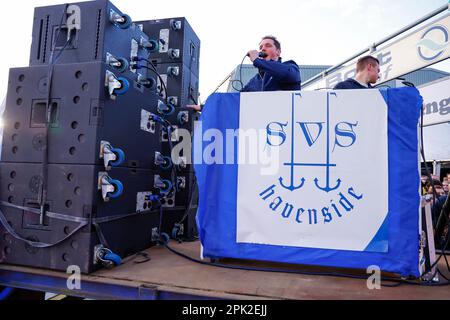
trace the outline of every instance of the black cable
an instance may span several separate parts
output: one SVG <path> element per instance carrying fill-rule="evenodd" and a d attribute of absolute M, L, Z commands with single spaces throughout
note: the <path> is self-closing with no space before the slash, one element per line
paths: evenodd
<path fill-rule="evenodd" d="M 430 170 L 429 170 L 427 162 L 425 156 L 423 140 L 423 116 L 424 118 L 423 107 L 421 110 L 421 121 L 420 128 L 421 150 L 420 150 L 422 158 L 423 159 L 427 177 L 429 180 L 432 187 L 433 193 L 433 205 L 436 201 L 437 193 L 434 185 L 433 178 L 432 178 Z"/>
<path fill-rule="evenodd" d="M 433 204 L 435 203 L 437 194 L 434 184 L 431 174 L 430 170 L 429 170 L 425 155 L 423 137 L 424 136 L 423 131 L 423 127 L 424 129 L 423 123 L 424 115 L 423 108 L 421 108 L 421 112 L 420 131 L 420 147 L 421 145 L 420 151 L 422 158 L 423 159 L 427 177 L 430 181 L 432 187 L 433 193 Z"/>
<path fill-rule="evenodd" d="M 444 249 L 445 248 L 448 246 L 450 240 L 450 236 L 449 238 L 448 236 L 445 244 L 440 255 L 436 260 L 430 267 L 430 270 L 432 270 L 438 263 L 441 259 L 443 257 L 447 258 L 446 257 Z M 450 269 L 449 270 L 450 272 Z"/>
<path fill-rule="evenodd" d="M 137 65 L 136 68 L 144 68 L 153 72 L 157 75 L 165 91 L 165 99 L 167 104 L 168 91 L 166 86 L 161 76 L 157 71 L 155 66 L 152 61 L 144 58 L 138 58 L 138 61 L 144 61 L 151 65 L 152 68 L 145 66 L 141 65 Z M 178 178 L 176 170 L 176 167 L 174 163 L 172 163 L 171 178 L 173 186 L 166 196 L 170 198 L 172 195 L 178 191 Z M 168 135 L 168 141 L 170 153 L 170 156 L 172 156 L 173 147 L 172 136 L 172 124 L 164 119 L 168 124 L 166 128 Z"/>
<path fill-rule="evenodd" d="M 69 5 L 65 3 L 63 13 L 60 20 L 60 23 L 58 27 L 58 31 L 54 40 L 50 54 L 49 61 L 49 66 L 47 79 L 47 91 L 46 108 L 45 137 L 45 147 L 43 151 L 43 159 L 41 171 L 42 177 L 42 181 L 39 192 L 38 196 L 38 200 L 40 207 L 41 213 L 40 220 L 40 224 L 43 225 L 45 221 L 45 206 L 47 199 L 48 170 L 49 146 L 49 130 L 51 119 L 51 94 L 53 75 L 53 71 L 54 65 L 57 61 L 66 47 L 70 40 L 70 34 L 68 34 L 68 38 L 65 44 L 55 59 L 54 60 L 54 55 L 56 47 L 56 43 L 60 35 L 64 19 Z"/>
<path fill-rule="evenodd" d="M 447 217 L 448 212 L 445 212 L 446 208 L 446 206 L 450 205 L 449 200 L 450 202 L 450 195 L 448 195 L 446 201 L 443 206 L 440 213 L 439 217 L 437 220 L 436 225 L 434 229 L 436 233 L 442 230 L 443 235 L 436 234 L 435 237 L 436 241 L 437 239 L 441 240 L 439 242 L 442 247 L 441 248 L 441 255 L 444 255 L 447 267 L 447 268 L 450 272 L 450 266 L 446 257 L 445 252 L 448 246 L 450 238 L 450 232 L 448 232 L 450 228 L 450 221 L 448 215 Z M 441 224 L 442 219 L 446 220 L 444 225 L 441 228 Z"/>
<path fill-rule="evenodd" d="M 436 200 L 437 194 L 431 173 L 428 167 L 428 166 L 425 155 L 423 137 L 424 136 L 423 131 L 424 126 L 423 125 L 423 121 L 424 115 L 423 108 L 421 108 L 421 113 L 420 132 L 420 136 L 421 150 L 420 150 L 422 158 L 423 159 L 427 177 L 429 179 L 433 192 L 433 205 L 435 204 Z"/>
<path fill-rule="evenodd" d="M 175 192 L 179 191 L 178 186 L 178 178 L 177 169 L 174 163 L 172 163 L 171 177 L 172 187 L 170 191 L 164 197 L 170 198 Z M 173 127 L 171 123 L 165 119 L 159 116 L 160 123 L 164 126 L 167 131 L 170 156 L 172 156 L 173 147 L 172 136 L 172 129 Z M 145 66 L 139 66 L 136 68 L 145 68 L 152 71 L 159 77 L 162 84 L 166 93 L 166 100 L 168 95 L 167 92 L 167 88 L 160 74 L 156 70 L 156 68 L 153 63 L 149 60 L 142 58 L 138 60 L 145 61 L 150 64 L 153 68 Z M 180 223 L 184 222 L 185 217 L 184 215 Z M 191 189 L 191 193 L 190 197 L 192 197 L 192 187 Z"/>
<path fill-rule="evenodd" d="M 66 47 L 69 42 L 69 39 L 53 61 L 53 55 L 51 55 L 50 63 L 47 78 L 48 79 L 47 86 L 48 90 L 46 100 L 46 109 L 45 136 L 45 146 L 43 154 L 43 159 L 41 172 L 42 174 L 42 183 L 40 187 L 39 197 L 38 201 L 40 205 L 41 209 L 41 224 L 45 223 L 44 222 L 45 206 L 47 195 L 48 167 L 48 161 L 49 153 L 48 149 L 49 139 L 49 132 L 51 120 L 51 90 L 53 77 L 54 65 L 57 61 Z"/>
<path fill-rule="evenodd" d="M 182 218 L 178 223 L 178 224 L 182 224 L 189 214 L 189 211 L 192 207 L 192 201 L 194 197 L 193 197 L 195 185 L 196 183 L 196 176 L 194 173 L 193 178 L 193 180 L 191 186 L 191 191 L 189 195 L 188 204 L 186 211 Z"/>
<path fill-rule="evenodd" d="M 161 89 L 158 93 L 161 98 L 161 94 L 164 94 L 164 96 L 162 97 L 167 104 L 168 102 L 168 90 L 166 85 L 163 79 L 156 69 L 150 68 L 146 66 L 141 66 L 139 67 L 144 68 L 151 71 L 157 76 L 161 83 Z"/>
<path fill-rule="evenodd" d="M 446 255 L 444 253 L 444 257 L 448 271 L 450 271 L 450 267 L 449 262 Z"/>
<path fill-rule="evenodd" d="M 403 85 L 410 87 L 415 87 L 415 86 L 412 82 L 406 81 L 406 79 L 401 77 L 398 77 L 394 79 L 397 80 L 401 81 Z"/>
<path fill-rule="evenodd" d="M 152 119 L 161 125 L 167 130 L 168 136 L 169 145 L 170 153 L 172 152 L 173 146 L 171 140 L 171 134 L 172 124 L 167 120 L 155 114 L 152 114 Z M 172 187 L 169 191 L 165 193 L 160 193 L 165 196 L 161 197 L 164 198 L 170 198 L 176 190 L 177 181 L 176 180 L 176 171 L 175 174 L 175 178 L 174 176 L 174 172 L 175 168 L 172 162 L 172 168 L 171 177 Z"/>
<path fill-rule="evenodd" d="M 193 180 L 191 185 L 190 190 L 189 196 L 186 209 L 185 208 L 185 212 L 179 222 L 175 224 L 175 226 L 180 225 L 182 225 L 186 219 L 193 208 L 194 190 L 195 192 L 196 184 L 196 176 L 194 172 L 193 176 Z M 182 242 L 181 239 L 176 238 L 180 242 Z M 197 235 L 194 239 L 198 239 Z M 188 239 L 191 240 L 193 239 Z"/>
<path fill-rule="evenodd" d="M 175 196 L 178 189 L 178 179 L 175 165 L 172 159 L 172 164 L 171 177 L 173 185 L 172 192 L 171 192 L 169 197 L 171 197 L 174 192 L 175 194 Z M 168 126 L 170 127 L 167 127 L 168 137 L 169 149 L 170 155 L 171 160 L 172 158 L 173 145 L 172 140 L 172 126 Z"/>
<path fill-rule="evenodd" d="M 342 273 L 324 272 L 307 272 L 296 270 L 289 270 L 270 268 L 266 268 L 248 267 L 228 265 L 224 264 L 207 262 L 193 258 L 174 249 L 169 246 L 166 241 L 166 243 L 162 243 L 168 250 L 177 255 L 190 261 L 204 265 L 223 268 L 230 269 L 250 271 L 255 271 L 276 273 L 280 273 L 299 274 L 304 275 L 323 276 L 327 276 L 344 278 L 359 279 L 363 279 L 367 280 L 367 276 L 346 274 Z M 450 285 L 450 282 L 439 283 L 417 282 L 412 281 L 404 279 L 393 278 L 387 277 L 381 277 L 380 281 L 391 282 L 395 283 L 393 285 L 381 284 L 381 286 L 388 287 L 396 287 L 402 284 L 406 284 L 424 286 L 445 286 Z"/>
<path fill-rule="evenodd" d="M 242 81 L 242 72 L 243 64 L 245 59 L 248 55 L 246 54 L 242 60 L 239 67 L 239 80 L 231 80 L 231 84 L 233 89 L 239 92 L 242 92 L 243 88 L 244 90 L 244 85 Z M 235 82 L 239 82 L 241 86 L 241 88 L 239 89 L 235 88 L 234 83 Z"/>
<path fill-rule="evenodd" d="M 144 61 L 151 65 L 153 68 L 151 69 L 147 67 L 146 68 L 156 73 L 165 89 L 166 95 L 166 99 L 168 95 L 167 89 L 161 76 L 157 71 L 155 66 L 152 61 L 144 58 L 139 58 L 140 61 Z M 193 196 L 193 192 L 195 181 L 195 179 L 192 185 L 187 208 L 185 213 L 182 218 L 178 224 L 182 224 L 188 215 L 191 205 Z M 173 191 L 178 192 L 178 178 L 175 166 L 173 163 L 173 169 L 171 173 L 171 178 L 173 185 Z M 191 71 L 194 55 L 191 55 L 189 66 L 189 73 L 190 71 L 189 80 L 189 85 L 191 88 L 191 77 L 192 73 Z M 171 138 L 171 132 L 168 131 L 168 138 L 170 153 L 172 156 L 173 144 Z M 189 98 L 193 99 L 194 104 L 197 104 L 197 100 L 196 100 L 189 91 Z M 167 197 L 170 197 L 174 192 L 170 192 Z M 144 67 L 143 65 L 139 67 Z M 195 174 L 194 177 L 195 178 Z"/>
<path fill-rule="evenodd" d="M 406 86 L 410 87 L 414 87 L 416 86 L 412 83 L 408 81 L 403 81 L 402 84 L 404 84 Z"/>
<path fill-rule="evenodd" d="M 162 122 L 163 123 L 160 122 L 164 127 L 167 131 L 170 156 L 171 160 L 173 158 L 171 157 L 173 148 L 172 137 L 172 130 L 173 126 L 170 122 L 163 118 L 159 117 L 159 118 Z M 175 165 L 172 160 L 171 177 L 172 187 L 170 191 L 165 194 L 165 197 L 170 198 L 177 190 L 177 175 Z"/>
<path fill-rule="evenodd" d="M 446 260 L 445 250 L 448 246 L 450 241 L 450 238 L 447 234 L 447 238 L 444 245 L 441 249 L 441 253 L 440 255 L 432 265 L 431 264 L 430 270 L 434 268 L 441 259 L 443 257 L 445 257 Z M 450 223 L 447 224 L 450 226 Z M 447 269 L 450 271 L 450 268 Z M 447 266 L 448 268 L 448 264 L 447 262 Z"/>
<path fill-rule="evenodd" d="M 194 173 L 193 178 L 193 182 L 191 185 L 188 202 L 188 204 L 184 214 L 180 221 L 176 224 L 180 225 L 184 223 L 185 220 L 189 214 L 190 210 L 192 207 L 192 202 L 195 185 L 196 177 Z M 192 83 L 191 84 L 192 78 L 192 65 L 194 58 L 194 54 L 192 54 L 190 59 L 189 66 L 189 98 L 193 101 L 195 105 L 198 105 L 198 102 L 196 98 L 192 95 L 191 91 L 191 87 Z"/>
<path fill-rule="evenodd" d="M 159 207 L 159 224 L 158 231 L 160 235 L 162 232 L 162 228 L 163 214 L 162 205 L 159 198 L 158 197 Z"/>
<path fill-rule="evenodd" d="M 215 94 L 226 81 L 231 78 L 234 73 L 234 72 L 230 73 L 216 88 L 210 95 Z"/>
<path fill-rule="evenodd" d="M 146 66 L 138 65 L 137 68 L 144 68 L 149 70 L 155 73 L 159 79 L 161 83 L 162 84 L 161 89 L 164 89 L 165 93 L 165 102 L 167 103 L 168 94 L 168 90 L 166 85 L 162 78 L 160 73 L 157 71 L 156 67 L 153 63 L 153 62 L 147 59 L 143 58 L 138 58 L 138 61 L 144 61 L 151 65 L 153 67 L 151 68 L 150 68 Z M 191 98 L 193 100 L 194 104 L 198 104 L 198 102 L 196 98 L 192 96 L 192 95 L 189 91 L 189 98 Z M 190 80 L 191 82 L 191 73 L 190 75 L 189 86 L 191 85 Z M 161 95 L 161 90 L 160 93 Z"/>
<path fill-rule="evenodd" d="M 197 99 L 198 98 L 195 98 L 189 91 L 189 98 L 193 101 L 194 105 L 199 105 L 199 103 Z"/>
<path fill-rule="evenodd" d="M 153 67 L 152 68 L 142 65 L 136 65 L 136 69 L 143 68 L 151 71 L 157 76 L 161 83 L 161 89 L 165 90 L 164 91 L 164 99 L 167 104 L 168 94 L 168 92 L 167 87 L 163 79 L 160 74 L 157 70 L 156 66 L 153 63 L 153 62 L 147 59 L 143 58 L 138 58 L 138 61 L 144 61 L 151 65 Z M 162 91 L 160 91 L 159 94 L 161 96 Z"/>
<path fill-rule="evenodd" d="M 190 52 L 192 53 L 191 56 L 189 64 L 189 93 L 188 98 L 192 99 L 195 105 L 198 105 L 198 101 L 197 100 L 191 93 L 192 83 L 191 84 L 192 78 L 192 64 L 194 60 L 195 55 L 194 52 Z"/>
<path fill-rule="evenodd" d="M 170 151 L 170 156 L 171 154 L 173 149 L 173 145 L 171 140 L 172 132 L 172 124 L 167 120 L 161 117 L 154 115 L 153 114 L 153 119 L 159 123 L 167 130 L 169 147 Z M 177 189 L 177 178 L 175 165 L 172 162 L 172 168 L 171 177 L 172 187 L 170 191 L 165 194 L 165 198 L 166 197 L 170 198 Z"/>
<path fill-rule="evenodd" d="M 178 186 L 178 176 L 176 170 L 175 164 L 173 163 L 171 174 L 171 178 L 173 186 L 171 190 L 166 196 L 170 198 L 173 194 L 179 191 Z M 171 128 L 172 130 L 172 124 L 166 120 L 162 118 L 160 118 L 161 120 L 165 121 L 166 125 L 165 127 L 167 131 L 168 135 L 168 139 L 170 154 L 172 156 L 173 147 L 172 138 L 171 140 L 172 133 Z M 189 213 L 189 209 L 192 207 L 192 203 L 193 193 L 195 182 L 195 174 L 194 176 L 194 180 L 192 184 L 191 191 L 189 197 L 189 203 L 185 213 L 184 214 L 181 220 L 181 221 L 177 223 L 180 224 L 184 222 Z M 148 62 L 154 66 L 152 62 L 148 60 L 144 59 L 141 59 Z"/>
<path fill-rule="evenodd" d="M 450 279 L 445 276 L 439 269 L 438 272 L 441 276 L 442 277 L 447 281 L 450 281 Z"/>

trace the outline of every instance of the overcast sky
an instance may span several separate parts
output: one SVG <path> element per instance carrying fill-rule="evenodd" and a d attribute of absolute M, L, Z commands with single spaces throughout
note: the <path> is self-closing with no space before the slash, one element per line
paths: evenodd
<path fill-rule="evenodd" d="M 117 0 L 112 2 L 123 12 L 131 16 L 133 20 L 148 20 L 183 16 L 187 19 L 201 40 L 200 77 L 200 89 L 202 102 L 215 88 L 241 61 L 247 51 L 251 49 L 256 49 L 262 36 L 268 34 L 272 34 L 278 37 L 282 44 L 282 57 L 295 60 L 299 64 L 336 64 L 436 9 L 449 3 L 445 0 L 301 0 L 257 1 L 233 0 L 222 1 L 186 0 L 152 1 L 126 0 Z M 63 3 L 56 0 L 15 0 L 3 12 L 0 21 L 0 36 L 2 43 L 0 70 L 0 97 L 6 95 L 8 72 L 9 67 L 27 67 L 31 42 L 33 14 L 34 7 Z"/>

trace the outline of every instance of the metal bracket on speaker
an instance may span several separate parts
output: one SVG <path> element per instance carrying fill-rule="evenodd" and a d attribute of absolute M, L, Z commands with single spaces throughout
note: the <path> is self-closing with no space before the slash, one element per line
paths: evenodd
<path fill-rule="evenodd" d="M 180 68 L 177 66 L 170 66 L 172 67 L 168 67 L 167 71 L 167 75 L 174 77 L 175 77 L 179 76 L 180 72 Z"/>
<path fill-rule="evenodd" d="M 156 151 L 155 153 L 155 157 L 154 164 L 158 166 L 164 163 L 164 157 L 160 152 Z"/>
<path fill-rule="evenodd" d="M 113 23 L 124 23 L 125 21 L 124 17 L 116 12 L 112 10 L 110 10 L 110 21 Z"/>
<path fill-rule="evenodd" d="M 174 19 L 170 20 L 170 25 L 172 29 L 173 30 L 175 31 L 183 29 L 182 28 L 182 21 L 178 20 L 172 20 Z"/>
<path fill-rule="evenodd" d="M 141 114 L 140 129 L 142 130 L 151 133 L 155 133 L 156 131 L 156 123 L 153 119 L 152 117 L 152 113 L 144 109 L 141 110 Z"/>
<path fill-rule="evenodd" d="M 176 59 L 180 58 L 180 49 L 169 49 L 168 52 L 169 57 L 172 59 Z"/>
<path fill-rule="evenodd" d="M 137 82 L 141 85 L 142 85 L 151 90 L 154 90 L 156 87 L 157 82 L 154 78 L 150 77 L 144 78 L 140 73 L 138 76 Z"/>
<path fill-rule="evenodd" d="M 118 58 L 107 52 L 106 55 L 106 63 L 113 68 L 119 71 L 120 72 L 125 72 L 129 67 L 129 61 L 123 58 Z"/>
<path fill-rule="evenodd" d="M 185 189 L 186 187 L 186 177 L 177 177 L 177 191 L 182 190 L 180 189 Z"/>
<path fill-rule="evenodd" d="M 175 107 L 169 104 L 165 104 L 163 101 L 159 100 L 158 101 L 157 112 L 162 115 L 167 116 L 173 114 L 175 110 Z"/>
<path fill-rule="evenodd" d="M 144 212 L 149 211 L 151 210 L 153 205 L 152 203 L 152 199 L 153 193 L 151 192 L 140 192 L 137 194 L 136 209 L 136 213 L 140 213 Z"/>
<path fill-rule="evenodd" d="M 173 192 L 169 197 L 168 193 L 161 201 L 161 206 L 164 208 L 171 208 L 175 207 L 176 197 L 176 192 Z"/>
<path fill-rule="evenodd" d="M 156 52 L 159 50 L 159 45 L 157 41 L 150 39 L 151 40 L 146 39 L 143 37 L 141 37 L 139 44 L 142 47 L 146 49 L 151 52 L 151 53 Z"/>
<path fill-rule="evenodd" d="M 170 29 L 162 29 L 160 30 L 159 39 L 159 53 L 167 53 L 169 48 Z"/>
<path fill-rule="evenodd" d="M 112 198 L 118 198 L 123 192 L 123 186 L 121 182 L 117 180 L 112 179 L 106 172 L 99 172 L 98 177 L 98 189 L 101 190 L 103 201 L 107 202 Z"/>
<path fill-rule="evenodd" d="M 172 125 L 171 128 L 171 141 L 173 142 L 177 142 L 181 139 L 180 138 L 178 130 L 178 126 Z M 163 127 L 161 131 L 161 141 L 164 142 L 169 142 L 168 129 Z"/>
<path fill-rule="evenodd" d="M 106 72 L 105 83 L 105 87 L 107 87 L 109 95 L 110 95 L 111 99 L 115 99 L 116 95 L 115 97 L 114 91 L 122 88 L 122 84 L 116 77 L 113 73 L 107 70 Z"/>
<path fill-rule="evenodd" d="M 178 107 L 178 104 L 179 100 L 177 96 L 170 96 L 167 98 L 167 102 L 172 105 L 176 107 L 177 105 Z"/>
<path fill-rule="evenodd" d="M 103 141 L 101 141 L 100 154 L 100 159 L 103 159 L 104 161 L 104 165 L 106 170 L 110 170 L 111 169 L 111 165 L 109 163 L 116 160 L 117 158 L 117 156 L 112 152 L 112 148 L 109 142 Z"/>
<path fill-rule="evenodd" d="M 160 77 L 157 77 L 157 89 L 158 93 L 161 98 L 166 99 L 167 95 L 167 94 L 166 90 L 163 90 L 164 86 L 166 88 L 168 87 L 168 83 L 167 78 L 168 78 L 167 74 L 161 74 Z"/>
<path fill-rule="evenodd" d="M 179 168 L 184 169 L 186 169 L 187 165 L 187 161 L 186 157 L 179 157 L 175 159 L 176 164 Z"/>
<path fill-rule="evenodd" d="M 94 265 L 97 265 L 101 263 L 101 260 L 104 254 L 106 248 L 102 245 L 98 245 L 94 247 L 94 252 L 93 261 Z"/>
<path fill-rule="evenodd" d="M 111 9 L 110 10 L 109 21 L 115 25 L 116 26 L 122 29 L 126 29 L 130 27 L 132 24 L 132 20 L 128 15 L 124 14 L 120 14 Z"/>
<path fill-rule="evenodd" d="M 155 153 L 155 157 L 154 164 L 157 166 L 161 167 L 161 169 L 166 170 L 170 169 L 172 166 L 172 162 L 170 158 L 162 155 L 160 152 L 156 151 Z"/>
<path fill-rule="evenodd" d="M 169 193 L 173 186 L 171 182 L 169 180 L 163 179 L 159 175 L 155 175 L 154 178 L 154 187 L 158 189 L 159 189 L 162 194 L 166 194 Z"/>
<path fill-rule="evenodd" d="M 94 265 L 96 265 L 100 264 L 109 269 L 121 264 L 122 262 L 121 258 L 117 255 L 115 254 L 109 249 L 100 244 L 94 247 L 94 254 L 93 261 Z"/>
<path fill-rule="evenodd" d="M 105 161 L 105 167 L 108 171 L 112 167 L 117 167 L 121 165 L 125 162 L 125 153 L 122 149 L 114 147 L 108 142 L 106 141 L 102 141 L 101 149 L 100 154 L 100 158 L 103 158 Z"/>
<path fill-rule="evenodd" d="M 182 125 L 189 122 L 189 112 L 187 111 L 182 111 L 178 113 L 177 118 L 179 124 Z"/>
<path fill-rule="evenodd" d="M 159 237 L 159 234 L 158 227 L 154 227 L 153 229 L 152 227 L 151 237 L 151 241 L 154 242 L 158 241 Z"/>
<path fill-rule="evenodd" d="M 108 193 L 111 193 L 115 191 L 115 189 L 113 185 L 109 182 L 109 177 L 107 173 L 105 172 L 99 172 L 98 183 L 98 189 L 101 190 L 103 200 L 106 202 L 110 201 L 109 200 Z"/>

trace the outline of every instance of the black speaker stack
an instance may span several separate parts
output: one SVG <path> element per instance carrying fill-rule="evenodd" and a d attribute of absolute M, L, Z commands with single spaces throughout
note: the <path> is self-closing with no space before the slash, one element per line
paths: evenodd
<path fill-rule="evenodd" d="M 194 127 L 198 114 L 185 105 L 198 103 L 198 86 L 200 41 L 184 18 L 134 22 L 107 0 L 99 0 L 35 8 L 29 67 L 10 69 L 5 111 L 3 116 L 5 125 L 1 152 L 0 175 L 0 262 L 66 271 L 69 266 L 78 266 L 83 273 L 90 273 L 103 266 L 109 267 L 120 264 L 120 259 L 150 247 L 159 241 L 163 232 L 186 241 L 197 237 L 195 218 L 198 199 L 190 152 Z"/>

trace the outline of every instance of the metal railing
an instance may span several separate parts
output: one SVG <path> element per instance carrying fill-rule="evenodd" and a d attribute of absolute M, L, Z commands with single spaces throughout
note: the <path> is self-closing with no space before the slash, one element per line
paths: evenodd
<path fill-rule="evenodd" d="M 345 64 L 364 54 L 368 52 L 370 53 L 375 51 L 377 47 L 389 41 L 403 33 L 433 17 L 447 10 L 450 10 L 450 1 L 449 4 L 441 7 L 428 14 L 412 23 L 408 25 L 396 32 L 386 37 L 379 41 L 374 43 L 370 46 L 338 64 L 330 68 L 303 82 L 302 86 L 306 86 L 311 83 L 330 74 L 333 71 L 339 68 Z"/>

